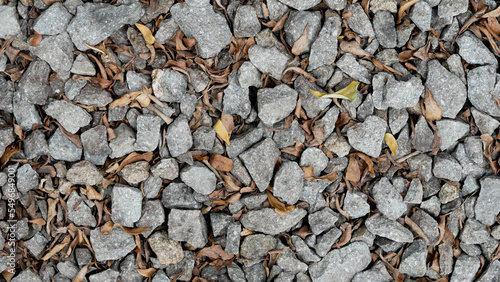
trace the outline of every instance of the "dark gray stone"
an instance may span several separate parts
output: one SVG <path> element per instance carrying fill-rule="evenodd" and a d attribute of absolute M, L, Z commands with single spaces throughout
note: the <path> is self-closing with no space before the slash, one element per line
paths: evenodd
<path fill-rule="evenodd" d="M 348 75 L 353 79 L 367 84 L 371 84 L 372 79 L 372 75 L 368 71 L 365 66 L 361 65 L 355 58 L 353 54 L 349 53 L 346 53 L 338 60 L 336 64 L 342 71 Z"/>
<path fill-rule="evenodd" d="M 377 39 L 380 44 L 381 45 L 386 48 L 395 48 L 397 44 L 397 36 L 394 19 L 393 15 L 388 11 L 381 11 L 376 13 L 373 19 L 373 28 Z M 429 19 L 429 25 L 430 23 L 430 17 Z"/>
<path fill-rule="evenodd" d="M 165 187 L 162 194 L 162 202 L 165 208 L 171 209 L 175 208 L 184 209 L 197 209 L 201 208 L 201 204 L 197 202 L 194 198 L 193 194 L 193 190 L 184 183 L 176 183 L 174 182 Z"/>
<path fill-rule="evenodd" d="M 58 35 L 44 37 L 40 43 L 36 47 L 30 46 L 29 48 L 32 53 L 49 64 L 53 71 L 57 73 L 61 79 L 68 79 L 70 76 L 70 70 L 73 64 L 73 49 L 74 47 L 70 37 L 66 31 Z"/>
<path fill-rule="evenodd" d="M 161 126 L 163 122 L 162 119 L 157 116 L 147 115 L 139 115 L 137 118 L 137 136 L 136 141 L 134 146 L 136 151 L 154 151 L 158 147 L 158 143 L 161 135 Z"/>
<path fill-rule="evenodd" d="M 90 207 L 85 202 L 86 198 L 79 195 L 77 191 L 73 190 L 70 195 L 67 201 L 68 213 L 68 219 L 73 222 L 77 225 L 82 226 L 86 226 L 95 227 L 97 223 L 95 218 L 92 214 Z"/>
<path fill-rule="evenodd" d="M 337 39 L 338 35 L 338 30 L 337 21 L 332 17 L 326 20 L 319 34 L 317 39 L 312 43 L 310 52 L 308 69 L 309 71 L 314 70 L 322 66 L 326 65 L 330 65 L 335 62 L 338 51 L 337 49 L 338 41 Z"/>
<path fill-rule="evenodd" d="M 382 215 L 377 215 L 379 216 L 372 217 L 366 220 L 365 224 L 368 230 L 375 235 L 389 239 L 393 241 L 402 243 L 413 242 L 413 235 L 411 231 L 406 228 L 396 221 L 391 220 Z"/>
<path fill-rule="evenodd" d="M 284 216 L 281 216 L 276 213 L 274 209 L 268 208 L 263 208 L 265 209 L 250 211 L 242 216 L 241 222 L 244 227 L 248 229 L 270 235 L 275 235 L 281 232 L 286 232 L 293 228 L 298 223 L 305 217 L 307 213 L 305 210 L 298 208 Z"/>
<path fill-rule="evenodd" d="M 96 260 L 102 262 L 109 260 L 116 260 L 120 259 L 124 257 L 132 251 L 136 246 L 133 235 L 128 234 L 120 228 L 113 229 L 109 234 L 102 234 L 100 228 L 95 229 L 90 231 L 90 241 L 95 254 Z"/>
<path fill-rule="evenodd" d="M 347 23 L 350 28 L 361 37 L 374 37 L 375 35 L 371 22 L 367 15 L 359 3 L 354 3 L 356 4 L 348 5 L 346 10 L 344 10 L 345 12 L 349 11 L 352 12 L 352 16 L 347 19 Z"/>
<path fill-rule="evenodd" d="M 86 126 L 90 123 L 91 119 L 90 115 L 87 111 L 80 107 L 63 100 L 54 100 L 49 104 L 45 110 L 46 114 L 51 116 L 55 119 L 69 132 L 73 134 L 77 132 L 80 128 Z"/>
<path fill-rule="evenodd" d="M 354 126 L 349 128 L 347 132 L 347 136 L 350 144 L 353 148 L 362 152 L 370 156 L 375 158 L 379 156 L 382 148 L 382 141 L 383 141 L 387 125 L 384 120 L 376 116 L 368 116 L 363 123 L 359 123 Z"/>
<path fill-rule="evenodd" d="M 108 156 L 111 152 L 111 150 L 108 145 L 107 138 L 107 128 L 103 125 L 99 125 L 88 130 L 81 134 L 81 141 L 83 146 L 85 159 L 90 161 L 96 165 L 104 165 L 105 162 Z"/>
<path fill-rule="evenodd" d="M 420 239 L 417 239 L 404 251 L 402 256 L 400 265 L 399 265 L 398 269 L 401 273 L 406 274 L 412 277 L 420 277 L 424 276 L 427 270 L 426 264 L 427 252 L 427 246 L 424 240 Z"/>
<path fill-rule="evenodd" d="M 275 165 L 278 160 L 280 153 L 278 148 L 272 139 L 266 137 L 266 139 L 240 155 L 240 158 L 255 182 L 256 186 L 261 192 L 267 189 L 273 175 Z"/>
<path fill-rule="evenodd" d="M 168 127 L 166 135 L 166 140 L 170 154 L 174 157 L 177 157 L 187 152 L 193 146 L 193 141 L 187 118 L 185 115 L 179 115 Z"/>
<path fill-rule="evenodd" d="M 491 176 L 480 179 L 481 188 L 477 200 L 475 207 L 475 211 L 476 219 L 484 224 L 489 225 L 494 225 L 496 217 L 500 211 L 499 205 L 497 204 L 500 200 L 500 192 L 498 188 L 500 184 L 500 180 L 498 177 Z"/>
<path fill-rule="evenodd" d="M 304 173 L 297 163 L 288 161 L 282 163 L 275 177 L 274 182 L 273 191 L 273 195 L 289 205 L 295 204 L 299 199 L 302 192 L 303 186 L 303 177 Z"/>
<path fill-rule="evenodd" d="M 208 241 L 207 226 L 204 218 L 200 210 L 184 210 L 172 209 L 168 217 L 168 229 L 169 237 L 175 240 L 180 241 L 184 241 L 196 248 L 203 248 Z"/>

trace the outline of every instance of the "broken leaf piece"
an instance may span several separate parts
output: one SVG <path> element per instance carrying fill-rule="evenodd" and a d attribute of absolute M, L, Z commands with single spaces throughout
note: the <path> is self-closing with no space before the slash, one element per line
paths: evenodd
<path fill-rule="evenodd" d="M 384 137 L 384 139 L 386 143 L 389 147 L 394 158 L 395 156 L 396 158 L 396 152 L 398 145 L 396 140 L 394 136 L 390 133 L 386 133 Z"/>
<path fill-rule="evenodd" d="M 229 135 L 227 130 L 226 128 L 220 119 L 219 119 L 213 127 L 215 130 L 217 134 L 227 145 L 230 145 Z"/>
<path fill-rule="evenodd" d="M 143 36 L 146 42 L 146 43 L 151 45 L 155 43 L 156 41 L 155 37 L 152 34 L 151 30 L 147 27 L 144 25 L 136 23 L 135 25 L 139 30 Z"/>
<path fill-rule="evenodd" d="M 314 95 L 319 98 L 334 98 L 347 99 L 353 101 L 357 100 L 357 89 L 360 82 L 354 81 L 353 81 L 346 87 L 336 92 L 332 93 L 323 93 L 309 89 L 310 92 Z"/>

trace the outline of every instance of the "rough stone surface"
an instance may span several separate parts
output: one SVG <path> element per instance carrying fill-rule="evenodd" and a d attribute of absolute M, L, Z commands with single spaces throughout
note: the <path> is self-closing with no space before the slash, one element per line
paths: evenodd
<path fill-rule="evenodd" d="M 337 22 L 333 17 L 328 19 L 324 24 L 319 34 L 317 39 L 312 43 L 309 59 L 308 71 L 314 70 L 321 66 L 326 65 L 330 65 L 335 61 L 338 51 L 337 52 L 338 39 L 337 41 L 338 33 L 338 29 Z"/>
<path fill-rule="evenodd" d="M 263 73 L 268 73 L 271 77 L 275 79 L 280 80 L 283 72 L 286 67 L 288 60 L 288 56 L 280 51 L 277 47 L 265 47 L 257 45 L 253 45 L 248 49 L 248 54 L 250 61 L 257 69 Z"/>
<path fill-rule="evenodd" d="M 266 139 L 240 155 L 240 158 L 255 182 L 257 187 L 261 192 L 265 190 L 269 184 L 273 175 L 274 168 L 279 156 L 279 150 L 276 145 L 272 139 L 266 138 Z"/>
<path fill-rule="evenodd" d="M 299 199 L 302 192 L 303 186 L 303 177 L 304 173 L 297 163 L 293 162 L 283 162 L 280 167 L 275 176 L 273 190 L 273 195 L 289 205 L 295 204 Z"/>
<path fill-rule="evenodd" d="M 51 116 L 55 119 L 61 124 L 64 129 L 73 134 L 77 132 L 80 128 L 85 126 L 89 124 L 91 120 L 90 114 L 82 108 L 63 100 L 54 100 L 49 104 L 45 110 L 46 114 Z"/>
<path fill-rule="evenodd" d="M 157 256 L 159 262 L 165 265 L 175 264 L 179 262 L 184 258 L 184 254 L 181 246 L 178 242 L 168 237 L 167 232 L 163 231 L 158 231 L 150 236 L 148 239 L 149 244 L 154 252 Z"/>
<path fill-rule="evenodd" d="M 124 226 L 129 227 L 133 227 L 133 224 L 139 220 L 141 216 L 142 204 L 142 199 L 143 197 L 141 192 L 139 189 L 119 184 L 115 184 L 113 188 L 112 193 L 112 204 L 111 208 L 112 220 L 116 223 L 120 223 Z"/>
<path fill-rule="evenodd" d="M 180 241 L 184 241 L 196 248 L 202 248 L 208 241 L 207 227 L 205 220 L 203 216 L 199 210 L 184 210 L 172 209 L 168 217 L 168 231 L 169 237 L 175 240 Z"/>
<path fill-rule="evenodd" d="M 215 190 L 216 186 L 217 179 L 215 175 L 212 171 L 202 164 L 198 163 L 191 166 L 188 166 L 181 170 L 180 177 L 182 181 L 197 192 L 204 195 L 208 195 Z"/>
<path fill-rule="evenodd" d="M 382 147 L 382 143 L 385 133 L 387 125 L 385 121 L 378 117 L 374 116 L 368 116 L 363 123 L 356 124 L 356 125 L 348 129 L 347 134 L 348 140 L 352 147 L 372 157 L 379 157 Z"/>
<path fill-rule="evenodd" d="M 293 228 L 301 219 L 305 217 L 307 213 L 305 210 L 298 208 L 284 216 L 280 216 L 273 210 L 275 209 L 266 208 L 260 210 L 250 211 L 242 216 L 241 222 L 244 227 L 248 229 L 270 235 L 275 235 L 281 232 L 286 232 Z"/>
<path fill-rule="evenodd" d="M 490 225 L 494 224 L 495 218 L 500 212 L 499 206 L 496 204 L 500 199 L 500 192 L 497 185 L 500 185 L 500 179 L 496 177 L 491 176 L 483 178 L 480 182 L 481 188 L 479 194 L 475 207 L 475 211 L 476 219 L 483 223 L 483 224 Z"/>
<path fill-rule="evenodd" d="M 406 229 L 406 228 L 396 221 L 391 220 L 382 215 L 381 215 L 367 219 L 366 223 L 365 223 L 368 230 L 375 235 L 383 237 L 391 240 L 397 242 L 413 242 L 413 235 L 410 230 Z"/>
<path fill-rule="evenodd" d="M 109 260 L 117 260 L 122 258 L 126 256 L 136 246 L 133 235 L 128 234 L 120 228 L 113 229 L 109 234 L 102 234 L 100 228 L 98 228 L 90 231 L 90 242 L 94 251 L 95 255 L 97 261 L 102 262 Z"/>
<path fill-rule="evenodd" d="M 174 157 L 181 156 L 179 155 L 186 153 L 190 149 L 193 144 L 192 136 L 190 131 L 187 117 L 185 115 L 181 115 L 175 119 L 173 123 L 168 126 L 166 136 L 167 143 L 170 154 Z"/>

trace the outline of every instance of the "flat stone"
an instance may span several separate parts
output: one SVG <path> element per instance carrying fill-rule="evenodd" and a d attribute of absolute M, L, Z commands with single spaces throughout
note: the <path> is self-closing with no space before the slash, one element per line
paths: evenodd
<path fill-rule="evenodd" d="M 265 209 L 250 211 L 242 216 L 241 222 L 244 227 L 248 229 L 270 235 L 275 235 L 281 232 L 287 232 L 291 229 L 304 218 L 308 214 L 305 210 L 298 208 L 284 216 L 281 216 L 276 213 L 274 209 L 270 208 L 263 208 Z"/>
<path fill-rule="evenodd" d="M 393 241 L 402 243 L 413 242 L 413 235 L 411 231 L 407 229 L 398 222 L 389 219 L 382 215 L 368 218 L 365 223 L 368 230 L 375 235 L 389 239 Z"/>
<path fill-rule="evenodd" d="M 356 4 L 348 5 L 346 10 L 343 11 L 347 12 L 350 11 L 353 15 L 347 19 L 347 23 L 350 28 L 357 34 L 361 37 L 375 37 L 375 33 L 370 20 L 362 7 L 359 3 L 354 3 Z"/>
<path fill-rule="evenodd" d="M 68 219 L 77 225 L 82 226 L 86 226 L 95 227 L 97 223 L 95 218 L 92 214 L 90 207 L 85 203 L 86 198 L 79 195 L 77 191 L 73 190 L 70 195 L 66 203 L 68 208 Z"/>
<path fill-rule="evenodd" d="M 81 134 L 81 139 L 84 150 L 85 159 L 90 161 L 96 165 L 104 165 L 105 162 L 108 156 L 111 152 L 111 150 L 108 145 L 107 138 L 107 131 L 105 125 L 99 125 L 86 131 Z"/>
<path fill-rule="evenodd" d="M 432 13 L 432 9 L 430 5 L 425 1 L 420 1 L 416 3 L 415 3 L 411 9 L 411 11 L 409 15 L 413 23 L 415 23 L 418 28 L 422 31 L 429 31 L 431 26 Z"/>
<path fill-rule="evenodd" d="M 73 134 L 77 132 L 80 128 L 88 125 L 92 119 L 90 115 L 87 111 L 80 107 L 72 104 L 64 100 L 55 100 L 50 102 L 45 111 L 46 114 L 51 116 L 59 122 L 64 128 L 64 129 Z"/>
<path fill-rule="evenodd" d="M 372 190 L 373 197 L 377 204 L 377 209 L 388 218 L 392 220 L 395 220 L 401 216 L 406 210 L 406 205 L 403 200 L 402 196 L 399 193 L 389 181 L 385 176 L 380 181 L 376 183 Z"/>
<path fill-rule="evenodd" d="M 261 259 L 265 258 L 269 251 L 275 249 L 277 241 L 273 236 L 266 235 L 262 234 L 252 235 L 246 236 L 241 245 L 240 253 L 242 257 L 253 260 Z"/>
<path fill-rule="evenodd" d="M 193 141 L 187 118 L 185 115 L 180 115 L 167 127 L 166 139 L 169 151 L 172 156 L 176 157 L 187 152 L 193 145 Z"/>
<path fill-rule="evenodd" d="M 488 66 L 481 66 L 483 67 L 478 67 L 470 71 L 467 76 L 468 97 L 472 105 L 479 110 L 494 117 L 500 117 L 500 108 L 496 102 L 495 98 L 500 99 L 500 83 L 495 84 L 496 79 L 495 72 L 496 67 Z"/>
<path fill-rule="evenodd" d="M 420 277 L 424 276 L 427 270 L 426 264 L 427 252 L 427 246 L 424 240 L 420 239 L 417 239 L 404 251 L 402 256 L 400 265 L 399 265 L 398 269 L 401 273 L 406 274 L 412 277 Z"/>
<path fill-rule="evenodd" d="M 185 210 L 171 209 L 168 219 L 168 231 L 169 237 L 175 240 L 180 241 L 184 241 L 196 248 L 203 248 L 208 241 L 207 226 L 204 218 L 200 210 Z"/>
<path fill-rule="evenodd" d="M 72 17 L 72 16 L 67 10 L 61 2 L 57 2 L 49 6 L 50 7 L 37 17 L 33 26 L 33 30 L 40 34 L 45 35 L 56 35 L 66 30 L 68 24 Z"/>
<path fill-rule="evenodd" d="M 73 49 L 74 47 L 70 37 L 66 31 L 57 35 L 44 37 L 40 43 L 36 47 L 30 46 L 29 48 L 32 53 L 49 64 L 53 71 L 55 71 L 59 75 L 61 79 L 68 79 L 70 76 L 70 70 L 73 64 Z"/>
<path fill-rule="evenodd" d="M 395 0 L 373 0 L 369 3 L 370 5 L 370 9 L 373 13 L 377 13 L 379 11 L 388 11 L 394 14 L 397 13 L 397 6 L 398 2 Z"/>
<path fill-rule="evenodd" d="M 135 133 L 129 126 L 122 122 L 114 131 L 116 136 L 117 137 L 109 141 L 109 146 L 111 150 L 109 157 L 113 159 L 122 157 L 128 155 L 134 151 L 134 145 L 136 141 Z"/>
<path fill-rule="evenodd" d="M 204 195 L 208 195 L 214 191 L 216 187 L 217 179 L 214 173 L 204 165 L 200 163 L 196 162 L 193 166 L 188 166 L 181 170 L 180 175 L 182 181 L 197 192 Z"/>
<path fill-rule="evenodd" d="M 273 190 L 273 195 L 289 205 L 295 204 L 299 199 L 301 195 L 303 187 L 303 177 L 304 173 L 296 162 L 287 161 L 282 163 L 278 171 L 275 176 Z"/>
<path fill-rule="evenodd" d="M 320 99 L 313 95 L 309 90 L 325 92 L 315 84 L 310 82 L 309 80 L 302 76 L 299 76 L 294 82 L 294 87 L 302 99 L 302 106 L 306 113 L 309 118 L 314 118 L 323 110 L 331 104 L 331 99 Z"/>
<path fill-rule="evenodd" d="M 234 17 L 234 21 L 233 32 L 235 37 L 251 37 L 256 35 L 260 31 L 261 27 L 257 15 L 255 8 L 249 5 L 244 5 L 237 8 L 236 13 Z"/>
<path fill-rule="evenodd" d="M 100 228 L 97 228 L 90 231 L 90 241 L 95 254 L 96 260 L 102 262 L 109 260 L 116 260 L 120 259 L 124 257 L 132 251 L 136 246 L 133 235 L 128 234 L 120 228 L 113 229 L 109 234 L 102 234 Z"/>
<path fill-rule="evenodd" d="M 351 219 L 359 218 L 364 216 L 370 212 L 370 206 L 367 202 L 368 198 L 366 194 L 356 191 L 353 193 L 347 190 L 343 205 L 343 210 L 347 212 L 347 213 Z"/>
<path fill-rule="evenodd" d="M 332 17 L 326 20 L 316 40 L 312 43 L 310 52 L 308 70 L 311 71 L 325 65 L 330 65 L 335 62 L 338 51 L 337 49 L 338 43 L 338 25 L 337 27 L 338 22 Z"/>
<path fill-rule="evenodd" d="M 467 98 L 467 90 L 463 82 L 458 77 L 447 70 L 436 60 L 432 60 L 428 62 L 428 71 L 426 85 L 431 92 L 436 102 L 443 112 L 443 117 L 451 118 L 455 118 L 458 113 L 462 108 Z"/>
<path fill-rule="evenodd" d="M 104 89 L 102 89 L 98 84 L 88 83 L 81 89 L 80 93 L 73 98 L 73 101 L 85 105 L 92 105 L 98 107 L 104 107 L 113 101 L 110 93 Z"/>
<path fill-rule="evenodd" d="M 49 150 L 47 142 L 45 138 L 45 136 L 41 131 L 37 130 L 35 131 L 34 131 L 25 138 L 23 142 L 24 152 L 25 155 L 27 159 L 33 159 L 39 156 L 46 155 L 49 153 Z"/>
<path fill-rule="evenodd" d="M 392 108 L 397 109 L 410 108 L 416 106 L 421 96 L 424 93 L 425 89 L 422 83 L 421 79 L 415 76 L 408 81 L 397 81 L 391 76 L 388 80 L 386 86 L 385 101 L 387 105 Z"/>
<path fill-rule="evenodd" d="M 368 71 L 368 70 L 355 59 L 354 55 L 350 53 L 346 53 L 337 61 L 336 65 L 345 73 L 350 76 L 354 80 L 362 82 L 366 84 L 371 84 L 372 79 L 372 75 Z"/>
<path fill-rule="evenodd" d="M 339 218 L 339 215 L 328 207 L 311 214 L 309 214 L 308 219 L 309 224 L 311 232 L 315 235 L 319 235 L 324 232 L 334 227 Z"/>
<path fill-rule="evenodd" d="M 76 58 L 73 63 L 73 65 L 70 71 L 73 73 L 81 75 L 90 76 L 95 76 L 96 74 L 96 70 L 93 64 L 92 63 L 85 54 L 81 54 L 76 57 Z"/>
<path fill-rule="evenodd" d="M 263 47 L 259 45 L 251 45 L 248 51 L 248 54 L 250 61 L 257 69 L 263 73 L 267 73 L 273 78 L 277 80 L 281 80 L 282 74 L 286 67 L 286 65 L 289 59 L 287 55 L 283 53 L 276 47 Z"/>
<path fill-rule="evenodd" d="M 237 84 L 235 79 L 232 79 L 228 86 L 224 91 L 223 102 L 223 112 L 226 114 L 237 114 L 243 118 L 247 118 L 250 113 L 251 109 L 251 103 L 249 97 L 249 90 L 246 86 L 245 88 L 241 87 Z"/>
<path fill-rule="evenodd" d="M 263 128 L 255 128 L 239 135 L 234 136 L 231 141 L 231 145 L 226 148 L 227 152 L 229 158 L 234 158 L 238 156 L 260 140 L 262 139 L 263 135 Z"/>
<path fill-rule="evenodd" d="M 183 32 L 188 38 L 193 38 L 196 40 L 197 48 L 200 56 L 206 59 L 216 55 L 231 42 L 232 33 L 224 16 L 215 13 L 211 4 L 206 0 L 192 0 L 184 2 L 186 4 L 176 4 L 171 7 L 170 11 L 175 21 Z"/>
<path fill-rule="evenodd" d="M 149 227 L 141 233 L 145 238 L 148 238 L 154 230 L 165 222 L 165 213 L 164 209 L 160 200 L 152 200 L 150 201 L 146 201 L 144 204 L 141 218 L 136 223 L 136 227 Z"/>
<path fill-rule="evenodd" d="M 437 127 L 441 135 L 441 150 L 444 151 L 449 148 L 453 146 L 457 141 L 466 135 L 469 131 L 469 125 L 464 122 L 457 120 L 442 119 L 437 121 L 436 122 Z"/>
<path fill-rule="evenodd" d="M 86 3 L 77 7 L 77 11 L 76 15 L 71 21 L 68 26 L 67 31 L 70 35 L 73 42 L 79 51 L 85 51 L 89 49 L 84 43 L 95 46 L 118 30 L 123 26 L 127 24 L 135 24 L 144 14 L 144 10 L 140 4 L 135 2 L 130 4 L 117 6 L 105 3 Z"/>
<path fill-rule="evenodd" d="M 363 123 L 359 123 L 354 126 L 349 128 L 347 132 L 347 136 L 350 144 L 353 148 L 362 152 L 370 156 L 375 158 L 379 156 L 382 148 L 382 143 L 387 126 L 384 120 L 376 116 L 368 116 Z"/>
<path fill-rule="evenodd" d="M 157 148 L 160 137 L 161 131 L 160 133 L 162 123 L 163 123 L 162 119 L 157 116 L 149 115 L 139 115 L 137 118 L 137 138 L 134 146 L 136 151 L 144 151 L 146 152 L 153 151 Z"/>
<path fill-rule="evenodd" d="M 426 119 L 421 115 L 415 126 L 415 131 L 416 132 L 412 133 L 411 142 L 414 148 L 419 151 L 424 152 L 432 151 L 432 146 L 433 142 L 434 134 L 427 123 Z"/>
<path fill-rule="evenodd" d="M 481 244 L 487 242 L 490 236 L 488 230 L 485 225 L 474 219 L 467 219 L 464 227 L 461 232 L 460 237 L 461 242 L 468 244 Z"/>
<path fill-rule="evenodd" d="M 266 137 L 266 139 L 240 155 L 240 158 L 255 182 L 258 189 L 262 192 L 267 189 L 273 175 L 275 165 L 278 160 L 280 153 L 278 148 L 272 139 Z"/>
<path fill-rule="evenodd" d="M 182 102 L 184 96 L 187 88 L 187 79 L 185 75 L 177 71 L 170 69 L 154 69 L 152 75 L 152 87 L 155 95 L 159 100 L 167 102 L 175 102 L 179 103 Z"/>
<path fill-rule="evenodd" d="M 28 103 L 42 105 L 46 104 L 50 93 L 52 92 L 48 83 L 48 80 L 51 70 L 48 64 L 44 61 L 40 60 L 36 60 L 30 64 L 24 73 L 19 82 L 18 88 L 22 99 Z"/>
<path fill-rule="evenodd" d="M 421 229 L 428 238 L 430 242 L 428 245 L 433 245 L 438 240 L 439 236 L 439 231 L 438 222 L 431 216 L 427 213 L 423 211 L 417 215 L 416 213 L 411 216 L 411 220 L 413 220 Z"/>
<path fill-rule="evenodd" d="M 495 204 L 500 200 L 500 192 L 498 186 L 500 183 L 500 178 L 492 176 L 488 176 L 480 180 L 481 187 L 477 201 L 475 207 L 475 211 L 476 219 L 484 224 L 489 225 L 494 225 L 496 217 L 500 211 L 499 205 Z"/>
<path fill-rule="evenodd" d="M 302 261 L 307 262 L 317 262 L 321 260 L 321 258 L 312 251 L 309 247 L 304 240 L 297 236 L 293 235 L 291 238 L 293 244 L 296 250 L 297 255 Z"/>
<path fill-rule="evenodd" d="M 284 30 L 286 35 L 285 40 L 289 46 L 293 46 L 296 41 L 301 37 L 305 29 L 308 25 L 307 39 L 308 37 L 308 44 L 304 50 L 300 53 L 305 53 L 309 51 L 313 42 L 321 28 L 321 13 L 318 11 L 291 11 L 288 16 L 284 26 Z M 305 0 L 285 0 L 287 1 L 291 1 L 299 3 L 305 3 L 309 0 L 303 1 Z"/>
<path fill-rule="evenodd" d="M 120 176 L 128 183 L 132 185 L 136 185 L 146 180 L 149 176 L 149 172 L 150 166 L 148 162 L 146 161 L 138 161 L 133 163 L 125 165 L 121 171 L 119 173 Z"/>
<path fill-rule="evenodd" d="M 193 194 L 193 189 L 183 183 L 176 183 L 174 182 L 165 187 L 162 194 L 162 203 L 166 208 L 171 209 L 175 208 L 184 209 L 197 209 L 201 208 L 201 204 L 196 201 Z"/>
<path fill-rule="evenodd" d="M 468 8 L 468 1 L 464 0 L 443 0 L 439 3 L 438 8 L 438 16 L 441 18 L 447 18 L 456 16 L 466 12 Z"/>
<path fill-rule="evenodd" d="M 66 177 L 70 182 L 74 184 L 89 185 L 93 186 L 101 183 L 103 179 L 103 175 L 101 173 L 96 167 L 96 166 L 89 161 L 84 160 L 74 164 L 66 173 Z"/>
<path fill-rule="evenodd" d="M 111 217 L 114 223 L 120 223 L 124 226 L 129 227 L 133 227 L 135 222 L 139 220 L 141 216 L 142 206 L 142 201 L 143 197 L 141 191 L 136 188 L 120 184 L 113 185 L 112 196 Z"/>
<path fill-rule="evenodd" d="M 7 40 L 13 36 L 15 36 L 22 32 L 18 20 L 16 9 L 15 7 L 8 6 L 3 4 L 0 8 L 0 38 Z"/>
<path fill-rule="evenodd" d="M 380 44 L 381 45 L 386 48 L 395 48 L 397 44 L 397 36 L 394 18 L 389 11 L 381 11 L 376 13 L 373 19 L 373 28 L 377 39 Z"/>
<path fill-rule="evenodd" d="M 261 88 L 262 86 L 262 82 L 260 81 L 261 73 L 251 62 L 247 61 L 245 61 L 240 67 L 238 70 L 237 75 L 239 84 L 242 89 L 245 89 L 251 86 L 258 87 L 256 88 Z"/>
<path fill-rule="evenodd" d="M 16 175 L 17 181 L 16 186 L 18 191 L 24 194 L 28 193 L 31 190 L 36 189 L 38 188 L 39 180 L 39 176 L 37 172 L 28 164 L 25 164 L 18 168 Z"/>
<path fill-rule="evenodd" d="M 451 276 L 450 282 L 471 282 L 475 280 L 475 275 L 479 269 L 481 263 L 479 257 L 475 257 L 463 254 L 461 254 L 459 258 L 456 260 L 453 272 Z"/>
<path fill-rule="evenodd" d="M 333 227 L 327 232 L 317 237 L 316 242 L 314 246 L 314 248 L 317 254 L 321 257 L 325 257 L 327 254 L 331 249 L 334 243 L 340 238 L 342 234 L 341 230 L 335 227 Z M 293 241 L 293 236 L 292 239 Z"/>
<path fill-rule="evenodd" d="M 491 51 L 487 48 L 481 40 L 476 37 L 471 31 L 466 31 L 461 35 L 456 38 L 459 49 L 459 54 L 463 60 L 470 64 L 481 65 L 485 65 L 489 64 L 494 65 L 499 65 L 495 57 Z M 448 0 L 442 2 L 453 2 Z M 460 0 L 458 2 L 462 2 L 465 0 Z"/>
<path fill-rule="evenodd" d="M 459 162 L 454 158 L 448 154 L 440 153 L 435 156 L 434 161 L 433 173 L 435 177 L 442 178 L 448 180 L 457 182 L 461 180 L 462 176 L 462 168 Z"/>
<path fill-rule="evenodd" d="M 154 252 L 157 256 L 159 262 L 165 265 L 175 264 L 179 262 L 184 258 L 184 254 L 180 243 L 172 239 L 168 236 L 167 232 L 163 231 L 158 231 L 150 236 L 148 239 L 148 242 Z"/>
<path fill-rule="evenodd" d="M 370 252 L 368 247 L 365 243 L 359 242 L 354 242 L 344 247 L 330 251 L 320 262 L 310 265 L 309 272 L 313 281 L 319 281 L 323 282 L 330 281 L 332 277 L 335 277 L 336 281 L 343 282 L 351 281 L 355 274 L 365 269 L 370 264 L 371 260 Z"/>

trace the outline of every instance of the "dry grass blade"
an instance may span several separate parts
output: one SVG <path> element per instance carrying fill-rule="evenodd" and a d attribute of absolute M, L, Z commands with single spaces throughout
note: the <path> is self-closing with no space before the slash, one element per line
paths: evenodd
<path fill-rule="evenodd" d="M 398 18 L 396 22 L 396 25 L 401 23 L 402 19 L 405 14 L 406 11 L 412 6 L 416 3 L 420 1 L 421 0 L 408 0 L 400 3 L 399 8 L 398 14 Z"/>
<path fill-rule="evenodd" d="M 418 225 L 419 224 L 417 224 L 407 216 L 405 216 L 405 223 L 416 233 L 422 238 L 423 238 L 429 245 L 430 241 L 426 235 Z"/>

